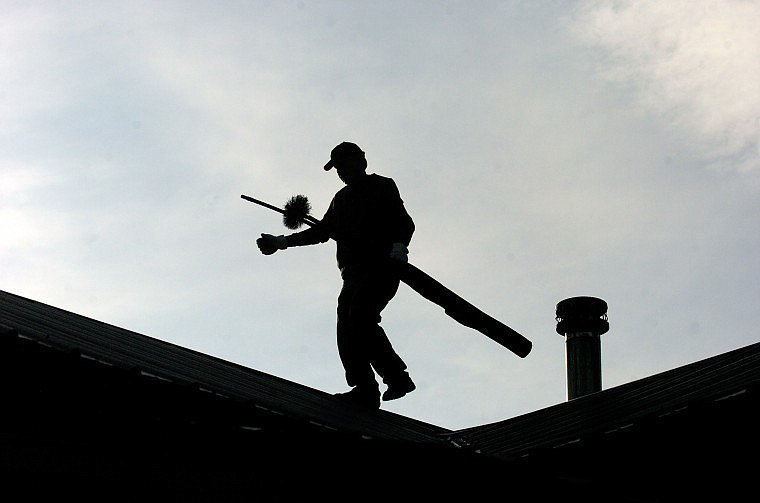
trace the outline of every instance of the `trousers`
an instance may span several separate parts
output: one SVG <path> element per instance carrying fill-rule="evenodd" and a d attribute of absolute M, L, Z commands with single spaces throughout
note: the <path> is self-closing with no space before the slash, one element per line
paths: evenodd
<path fill-rule="evenodd" d="M 339 356 L 345 371 L 345 377 L 349 386 L 377 386 L 374 371 L 387 383 L 389 379 L 393 379 L 406 370 L 407 366 L 396 352 L 380 324 L 382 311 L 396 294 L 400 283 L 399 273 L 391 266 L 385 267 L 347 267 L 342 272 L 343 284 L 338 298 L 337 309 L 337 344 Z"/>

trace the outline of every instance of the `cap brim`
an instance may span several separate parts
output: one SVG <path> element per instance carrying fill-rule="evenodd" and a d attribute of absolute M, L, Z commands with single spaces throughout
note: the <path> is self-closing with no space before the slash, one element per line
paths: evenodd
<path fill-rule="evenodd" d="M 334 167 L 334 164 L 332 160 L 329 161 L 329 162 L 324 165 L 324 170 L 327 171 L 328 171 Z"/>

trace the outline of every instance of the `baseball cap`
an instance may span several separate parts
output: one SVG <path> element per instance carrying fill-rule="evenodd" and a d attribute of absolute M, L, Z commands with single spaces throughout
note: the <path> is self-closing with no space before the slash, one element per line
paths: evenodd
<path fill-rule="evenodd" d="M 334 167 L 336 161 L 359 156 L 363 157 L 365 153 L 361 150 L 359 146 L 354 143 L 344 141 L 332 149 L 330 161 L 324 165 L 324 170 L 327 171 Z"/>

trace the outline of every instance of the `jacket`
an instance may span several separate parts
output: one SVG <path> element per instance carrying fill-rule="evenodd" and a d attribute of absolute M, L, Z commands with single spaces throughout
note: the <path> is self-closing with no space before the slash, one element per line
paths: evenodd
<path fill-rule="evenodd" d="M 291 235 L 287 237 L 288 246 L 300 246 L 321 243 L 333 238 L 337 243 L 336 258 L 339 269 L 354 266 L 365 266 L 382 265 L 388 262 L 393 243 L 402 243 L 408 247 L 415 229 L 414 222 L 406 210 L 397 187 L 393 179 L 375 174 L 369 174 L 357 182 L 346 186 L 336 193 L 321 221 L 309 228 Z"/>

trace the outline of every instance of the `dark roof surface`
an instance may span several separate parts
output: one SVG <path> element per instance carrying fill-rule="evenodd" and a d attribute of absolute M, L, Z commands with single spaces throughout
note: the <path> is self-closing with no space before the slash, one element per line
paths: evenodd
<path fill-rule="evenodd" d="M 0 327 L 7 333 L 12 331 L 19 337 L 60 350 L 72 352 L 81 358 L 127 369 L 181 384 L 189 384 L 225 397 L 254 404 L 257 408 L 284 416 L 289 420 L 299 421 L 333 430 L 372 438 L 443 444 L 449 443 L 441 435 L 450 431 L 443 428 L 386 411 L 366 411 L 346 405 L 330 394 L 211 356 L 6 292 L 0 290 Z"/>
<path fill-rule="evenodd" d="M 755 344 L 642 379 L 499 422 L 453 431 L 386 411 L 366 411 L 349 407 L 327 393 L 214 357 L 9 293 L 0 291 L 0 328 L 15 330 L 20 337 L 111 365 L 134 370 L 181 384 L 191 384 L 222 396 L 254 403 L 256 407 L 298 421 L 346 433 L 373 438 L 465 446 L 483 453 L 508 458 L 520 457 L 535 451 L 577 444 L 585 437 L 593 435 L 612 436 L 616 433 L 634 430 L 633 424 L 651 423 L 652 419 L 676 417 L 683 412 L 705 404 L 730 405 L 737 402 L 757 402 L 760 385 L 760 343 Z"/>
<path fill-rule="evenodd" d="M 730 410 L 751 410 L 760 395 L 760 342 L 674 369 L 507 420 L 460 430 L 452 433 L 449 437 L 457 443 L 468 445 L 485 453 L 510 458 L 524 456 L 536 450 L 554 449 L 582 442 L 585 437 L 612 437 L 645 424 L 651 434 L 653 424 L 662 424 L 695 413 L 705 417 L 708 410 L 718 417 Z"/>

